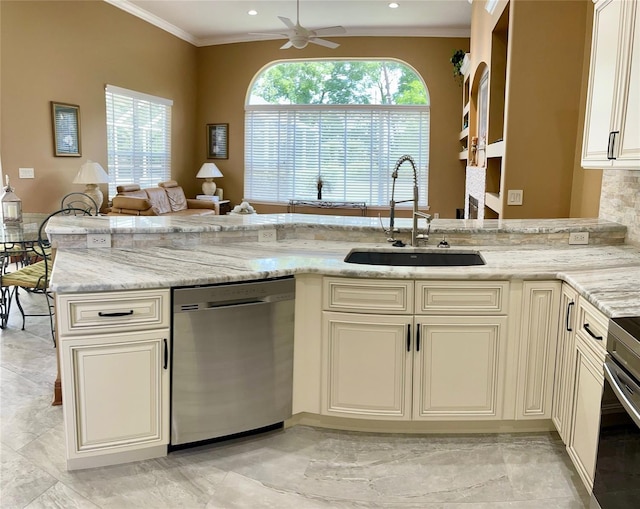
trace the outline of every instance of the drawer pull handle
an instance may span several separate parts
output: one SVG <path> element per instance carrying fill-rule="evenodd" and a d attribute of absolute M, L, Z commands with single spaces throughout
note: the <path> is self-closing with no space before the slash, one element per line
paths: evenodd
<path fill-rule="evenodd" d="M 573 330 L 570 326 L 570 322 L 571 308 L 575 303 L 576 302 L 572 301 L 568 303 L 566 317 L 566 331 L 571 332 Z"/>
<path fill-rule="evenodd" d="M 416 351 L 420 351 L 420 324 L 417 324 L 416 333 Z"/>
<path fill-rule="evenodd" d="M 614 149 L 615 145 L 616 137 L 619 133 L 619 131 L 613 131 L 609 133 L 609 138 L 607 150 L 607 159 L 609 160 L 613 160 L 617 158 L 614 155 Z"/>
<path fill-rule="evenodd" d="M 604 337 L 596 335 L 590 328 L 588 323 L 584 323 L 584 328 L 589 335 L 593 338 L 599 341 L 602 341 Z"/>
<path fill-rule="evenodd" d="M 99 312 L 98 315 L 100 317 L 116 317 L 129 316 L 134 314 L 134 310 L 130 310 L 126 312 L 115 312 L 107 313 Z"/>
<path fill-rule="evenodd" d="M 166 370 L 168 367 L 168 343 L 166 338 L 163 339 L 164 343 L 164 361 L 163 368 Z"/>
<path fill-rule="evenodd" d="M 411 326 L 412 325 L 408 324 L 407 333 L 407 352 L 410 352 L 411 340 Z"/>

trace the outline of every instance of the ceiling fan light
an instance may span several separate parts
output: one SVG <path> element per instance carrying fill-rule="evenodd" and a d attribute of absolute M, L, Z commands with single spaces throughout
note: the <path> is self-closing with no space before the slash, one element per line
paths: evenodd
<path fill-rule="evenodd" d="M 306 47 L 308 43 L 308 38 L 303 36 L 294 36 L 290 38 L 293 47 L 297 49 L 302 49 Z"/>

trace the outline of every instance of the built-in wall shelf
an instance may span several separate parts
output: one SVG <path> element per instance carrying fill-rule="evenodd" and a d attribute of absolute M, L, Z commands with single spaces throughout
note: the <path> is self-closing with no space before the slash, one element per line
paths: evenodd
<path fill-rule="evenodd" d="M 469 128 L 467 127 L 460 132 L 459 139 L 462 140 L 465 138 L 468 138 L 469 134 Z"/>
<path fill-rule="evenodd" d="M 498 214 L 502 214 L 502 204 L 501 197 L 499 193 L 495 193 L 487 192 L 485 195 L 485 206 L 496 212 Z"/>
<path fill-rule="evenodd" d="M 504 155 L 505 145 L 503 140 L 501 140 L 487 145 L 486 152 L 486 158 L 492 158 L 503 157 Z"/>
<path fill-rule="evenodd" d="M 468 158 L 468 150 L 464 150 L 459 153 L 459 159 L 462 160 L 467 160 Z"/>

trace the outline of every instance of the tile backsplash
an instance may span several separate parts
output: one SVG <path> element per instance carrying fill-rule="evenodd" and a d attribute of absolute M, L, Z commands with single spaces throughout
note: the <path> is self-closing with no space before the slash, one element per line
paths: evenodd
<path fill-rule="evenodd" d="M 603 170 L 599 217 L 605 219 L 617 222 L 627 226 L 627 243 L 640 245 L 640 170 Z"/>

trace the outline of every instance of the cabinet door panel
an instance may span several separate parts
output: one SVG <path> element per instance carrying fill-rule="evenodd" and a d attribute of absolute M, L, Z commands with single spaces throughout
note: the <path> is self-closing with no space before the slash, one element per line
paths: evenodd
<path fill-rule="evenodd" d="M 596 458 L 600 419 L 600 407 L 604 380 L 601 360 L 592 357 L 589 347 L 584 347 L 579 334 L 576 338 L 576 346 L 575 369 L 576 375 L 574 391 L 570 437 L 567 449 L 580 476 L 588 490 L 592 490 Z"/>
<path fill-rule="evenodd" d="M 571 399 L 573 391 L 574 377 L 574 363 L 577 304 L 578 297 L 576 291 L 565 283 L 562 288 L 562 293 L 560 307 L 561 312 L 558 327 L 558 342 L 556 348 L 556 353 L 554 385 L 552 408 L 552 419 L 557 430 L 564 443 L 568 443 L 571 412 Z"/>
<path fill-rule="evenodd" d="M 632 39 L 625 49 L 629 58 L 626 63 L 626 79 L 621 80 L 621 89 L 620 94 L 622 118 L 620 120 L 621 129 L 617 157 L 613 164 L 614 167 L 631 168 L 640 168 L 640 2 L 636 1 L 633 5 L 626 4 L 629 13 L 626 17 L 629 23 L 635 20 L 631 34 Z"/>
<path fill-rule="evenodd" d="M 583 146 L 582 161 L 583 167 L 603 167 L 612 166 L 607 157 L 609 134 L 613 128 L 616 85 L 616 77 L 619 69 L 618 62 L 619 53 L 618 49 L 622 18 L 622 3 L 618 0 L 600 1 L 596 8 L 594 14 L 594 27 L 592 41 L 591 65 Z"/>
<path fill-rule="evenodd" d="M 422 317 L 416 317 L 420 331 L 420 349 L 415 353 L 414 372 L 414 419 L 497 419 L 501 418 L 501 406 L 505 356 L 506 317 Z"/>
<path fill-rule="evenodd" d="M 411 318 L 403 317 L 362 315 L 325 312 L 323 328 L 323 359 L 327 359 L 323 372 L 323 409 L 326 414 L 348 416 L 361 418 L 371 416 L 380 419 L 407 419 L 411 416 L 409 411 L 411 383 L 411 353 L 407 351 L 407 337 Z"/>
<path fill-rule="evenodd" d="M 558 320 L 558 313 L 560 282 L 532 282 L 526 281 L 523 285 L 523 309 L 521 321 L 520 353 L 518 383 L 518 402 L 517 419 L 528 418 L 550 418 L 551 414 Z"/>
<path fill-rule="evenodd" d="M 65 405 L 65 411 L 75 411 L 72 421 L 75 425 L 73 430 L 66 430 L 77 454 L 100 450 L 125 448 L 129 450 L 133 446 L 148 444 L 159 445 L 168 443 L 168 386 L 169 370 L 164 368 L 165 344 L 169 336 L 167 330 L 153 333 L 133 333 L 126 336 L 127 342 L 122 342 L 121 334 L 116 341 L 114 337 L 104 336 L 82 341 L 70 341 L 63 344 L 63 365 L 68 375 L 65 384 L 65 400 L 75 404 Z"/>

